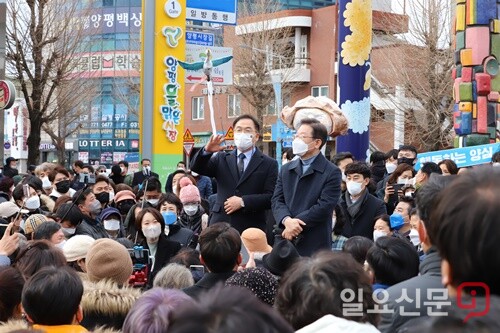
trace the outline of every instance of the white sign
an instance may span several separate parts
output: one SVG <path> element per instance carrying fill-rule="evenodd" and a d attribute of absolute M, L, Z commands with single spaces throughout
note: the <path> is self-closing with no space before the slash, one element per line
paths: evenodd
<path fill-rule="evenodd" d="M 214 1 L 198 0 L 187 0 L 186 5 L 187 9 L 186 16 L 186 20 L 196 20 L 224 24 L 236 24 L 237 0 L 218 0 Z"/>
<path fill-rule="evenodd" d="M 232 60 L 212 68 L 212 80 L 214 85 L 233 85 L 232 64 Z M 186 62 L 189 63 L 201 62 L 205 61 L 207 48 L 202 46 L 194 45 L 186 45 Z M 205 77 L 202 69 L 196 71 L 188 70 L 185 71 L 185 83 L 189 83 L 193 84 L 201 82 Z M 212 54 L 212 61 L 223 57 L 232 56 L 232 48 L 220 47 L 209 47 Z"/>
<path fill-rule="evenodd" d="M 182 11 L 182 8 L 180 4 L 177 0 L 169 0 L 165 3 L 164 8 L 164 10 L 167 15 L 172 18 L 176 18 L 180 16 Z"/>

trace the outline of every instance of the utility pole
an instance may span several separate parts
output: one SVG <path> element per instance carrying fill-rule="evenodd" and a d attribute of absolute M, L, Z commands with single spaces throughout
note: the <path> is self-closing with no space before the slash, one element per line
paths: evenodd
<path fill-rule="evenodd" d="M 7 7 L 6 0 L 0 0 L 0 80 L 5 80 L 6 48 L 6 17 Z M 4 138 L 5 114 L 5 110 L 1 110 L 0 113 L 0 155 L 3 159 L 4 153 Z"/>

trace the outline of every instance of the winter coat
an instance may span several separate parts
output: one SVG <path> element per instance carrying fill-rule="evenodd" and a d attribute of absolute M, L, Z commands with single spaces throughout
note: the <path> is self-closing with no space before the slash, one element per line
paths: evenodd
<path fill-rule="evenodd" d="M 95 239 L 105 238 L 109 238 L 109 236 L 104 228 L 103 224 L 100 221 L 92 219 L 86 215 L 81 223 L 76 227 L 75 235 L 87 235 Z"/>
<path fill-rule="evenodd" d="M 193 237 L 194 233 L 191 229 L 183 227 L 178 224 L 174 224 L 166 226 L 169 230 L 167 238 L 172 241 L 179 242 L 182 247 L 189 247 L 196 248 L 197 242 L 197 237 Z M 193 245 L 194 242 L 194 247 Z"/>
<path fill-rule="evenodd" d="M 156 275 L 163 267 L 167 265 L 171 258 L 177 254 L 181 248 L 180 243 L 170 240 L 163 234 L 161 234 L 158 240 L 153 269 L 150 269 L 150 273 L 148 279 L 148 286 L 153 286 L 153 281 Z M 144 240 L 141 244 L 145 249 L 149 249 L 147 242 Z"/>
<path fill-rule="evenodd" d="M 432 295 L 428 295 L 428 290 L 435 289 L 440 289 L 444 291 L 444 287 L 441 282 L 441 258 L 435 248 L 431 248 L 427 253 L 424 260 L 419 265 L 420 274 L 412 278 L 392 286 L 386 290 L 389 298 L 386 304 L 392 313 L 381 312 L 381 321 L 378 327 L 382 333 L 390 333 L 395 332 L 404 324 L 410 320 L 417 317 L 427 316 L 428 308 L 432 308 L 435 311 L 440 311 L 434 307 L 424 305 L 428 302 L 432 304 Z M 407 300 L 401 301 L 400 299 L 403 295 L 403 291 L 408 296 Z M 416 290 L 419 289 L 419 299 L 418 304 Z M 417 315 L 410 315 L 410 313 L 417 313 Z M 435 293 L 433 297 L 438 297 Z"/>
<path fill-rule="evenodd" d="M 115 283 L 108 280 L 105 280 L 94 283 L 90 282 L 84 282 L 84 292 L 81 303 L 84 315 L 81 325 L 89 330 L 93 330 L 98 327 L 105 327 L 120 330 L 127 315 L 132 306 L 141 295 L 141 290 L 128 287 L 120 287 Z"/>
<path fill-rule="evenodd" d="M 368 193 L 362 198 L 363 202 L 361 204 L 360 210 L 353 216 L 351 216 L 348 210 L 348 206 L 346 200 L 346 196 L 350 194 L 346 191 L 341 197 L 339 204 L 345 218 L 345 224 L 343 228 L 342 235 L 348 238 L 355 236 L 362 236 L 373 240 L 373 229 L 375 222 L 375 217 L 386 214 L 386 208 L 383 201 Z"/>

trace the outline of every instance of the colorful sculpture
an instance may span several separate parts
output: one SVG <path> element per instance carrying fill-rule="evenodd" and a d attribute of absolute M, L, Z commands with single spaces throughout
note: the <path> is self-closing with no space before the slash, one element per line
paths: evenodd
<path fill-rule="evenodd" d="M 371 77 L 370 72 L 370 61 L 372 26 L 372 0 L 339 0 L 339 16 L 338 33 L 340 55 L 338 80 L 339 88 L 339 105 L 349 122 L 349 131 L 347 136 L 337 138 L 337 152 L 350 151 L 357 159 L 364 160 L 369 154 L 370 93 Z"/>
<path fill-rule="evenodd" d="M 455 67 L 452 73 L 454 84 L 453 92 L 455 103 L 453 114 L 454 128 L 457 135 L 455 139 L 455 147 L 462 147 L 493 143 L 499 138 L 500 121 L 500 80 L 498 60 L 500 56 L 500 4 L 495 0 L 457 0 L 457 4 L 455 28 Z"/>

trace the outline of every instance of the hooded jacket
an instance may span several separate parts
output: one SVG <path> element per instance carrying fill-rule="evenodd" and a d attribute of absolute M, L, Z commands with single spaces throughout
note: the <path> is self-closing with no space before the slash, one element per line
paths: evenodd
<path fill-rule="evenodd" d="M 141 295 L 141 290 L 128 287 L 119 287 L 116 283 L 106 280 L 95 283 L 84 281 L 84 292 L 81 303 L 84 315 L 81 325 L 89 330 L 93 330 L 98 327 L 103 327 L 120 330 L 127 315 L 132 306 Z"/>

